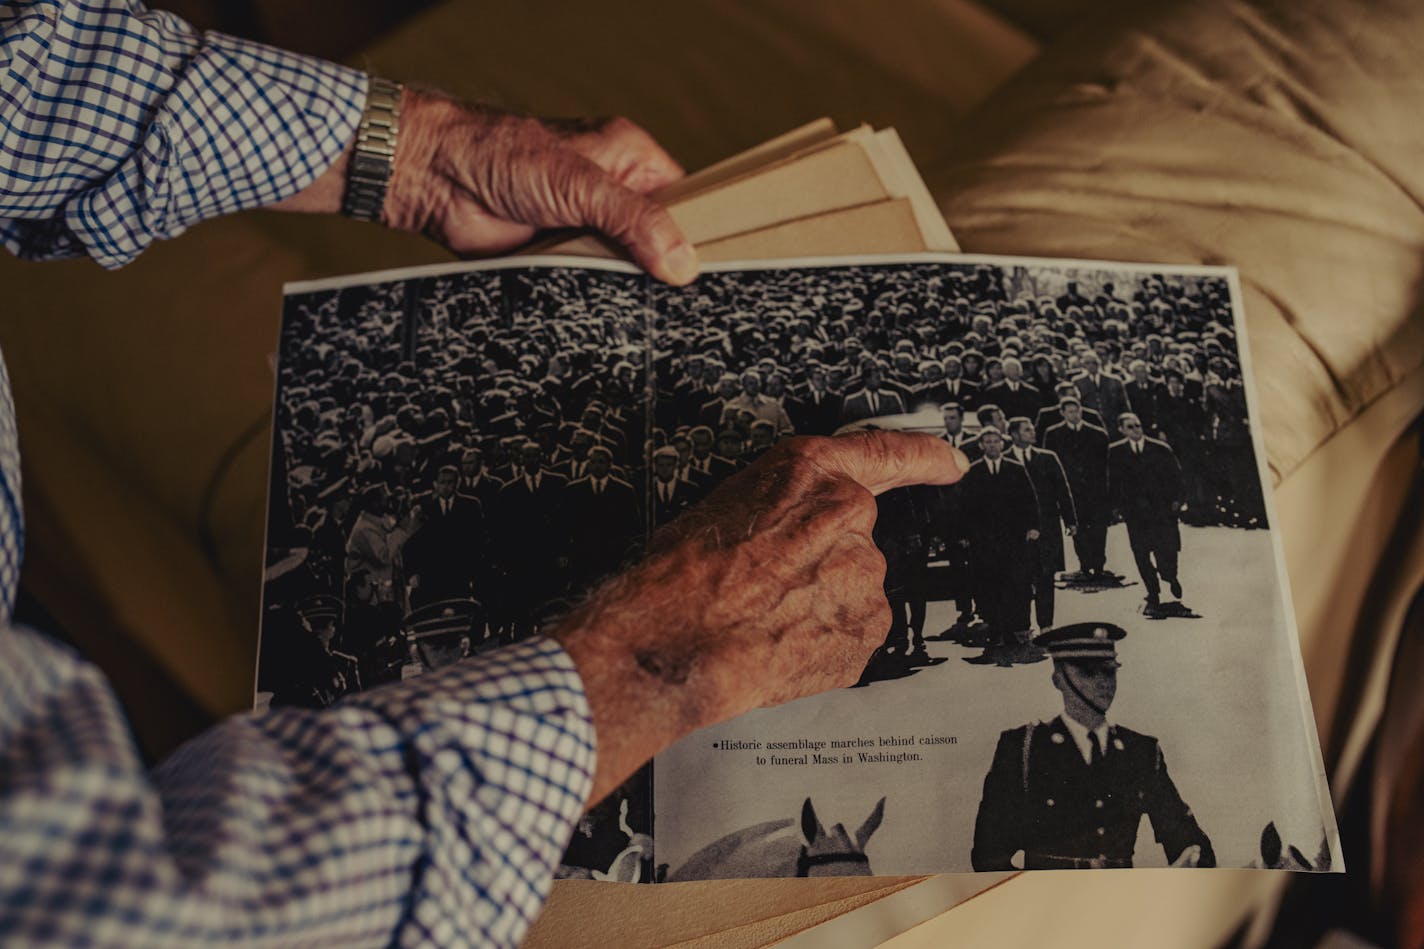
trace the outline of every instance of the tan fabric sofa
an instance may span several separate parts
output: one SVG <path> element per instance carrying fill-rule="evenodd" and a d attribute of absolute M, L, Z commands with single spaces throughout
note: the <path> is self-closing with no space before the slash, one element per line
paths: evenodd
<path fill-rule="evenodd" d="M 964 0 L 605 3 L 448 2 L 376 46 L 359 65 L 548 114 L 626 114 L 650 128 L 689 167 L 698 167 L 821 114 L 899 128 L 965 251 L 1229 264 L 1240 267 L 1269 458 L 1315 709 L 1337 793 L 1351 780 L 1380 711 L 1404 595 L 1424 577 L 1424 554 L 1389 537 L 1411 528 L 1406 500 L 1418 466 L 1413 423 L 1424 403 L 1424 327 L 1418 298 L 1424 259 L 1424 6 L 1403 0 L 1160 3 L 1084 13 L 1085 4 L 1014 3 L 1004 8 L 1038 22 L 1075 24 L 1045 46 L 989 9 Z M 445 259 L 420 241 L 342 222 L 258 213 L 206 224 L 114 275 L 82 262 L 36 266 L 0 259 L 0 335 L 19 403 L 29 529 L 26 582 L 62 626 L 110 667 L 152 747 L 162 747 L 196 719 L 245 707 L 253 664 L 272 383 L 266 357 L 274 346 L 282 281 Z M 988 879 L 963 878 L 944 903 L 968 900 L 896 945 L 1210 945 L 1271 905 L 1282 877 L 1224 870 L 1210 874 L 1024 876 L 973 900 Z M 914 880 L 691 884 L 628 891 L 562 884 L 530 945 L 761 945 L 841 915 Z M 929 916 L 922 908 L 881 912 L 881 938 Z"/>

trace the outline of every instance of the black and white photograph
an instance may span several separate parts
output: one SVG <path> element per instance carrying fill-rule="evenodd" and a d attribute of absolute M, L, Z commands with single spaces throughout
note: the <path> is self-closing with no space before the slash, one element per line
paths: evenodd
<path fill-rule="evenodd" d="M 1158 866 L 1260 866 L 1265 829 L 1341 868 L 1264 481 L 1233 273 L 1225 269 L 921 255 L 711 268 L 685 289 L 660 285 L 621 265 L 559 258 L 375 274 L 288 288 L 279 357 L 258 704 L 316 706 L 532 635 L 644 548 L 653 533 L 784 438 L 876 429 L 922 432 L 951 442 L 973 463 L 956 485 L 903 488 L 879 496 L 875 540 L 884 555 L 892 624 L 854 687 L 750 714 L 684 739 L 593 810 L 575 832 L 561 876 L 630 882 L 759 876 Z"/>

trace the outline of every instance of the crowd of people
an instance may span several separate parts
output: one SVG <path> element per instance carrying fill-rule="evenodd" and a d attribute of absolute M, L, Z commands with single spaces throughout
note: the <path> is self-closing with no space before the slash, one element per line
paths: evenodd
<path fill-rule="evenodd" d="M 655 285 L 636 275 L 563 269 L 486 271 L 303 294 L 289 299 L 280 376 L 275 502 L 272 513 L 263 687 L 280 703 L 317 704 L 527 634 L 640 551 L 649 534 L 784 437 L 876 425 L 935 430 L 977 462 L 960 485 L 895 491 L 883 497 L 878 529 L 895 617 L 886 652 L 923 660 L 927 600 L 954 600 L 960 637 L 1010 645 L 1053 625 L 1055 590 L 1071 539 L 1081 582 L 1114 584 L 1128 567 L 1106 563 L 1106 529 L 1123 521 L 1150 611 L 1180 598 L 1177 525 L 1265 526 L 1227 286 L 1220 278 L 1105 272 L 1066 282 L 1050 268 L 917 264 L 712 273 L 685 290 Z"/>

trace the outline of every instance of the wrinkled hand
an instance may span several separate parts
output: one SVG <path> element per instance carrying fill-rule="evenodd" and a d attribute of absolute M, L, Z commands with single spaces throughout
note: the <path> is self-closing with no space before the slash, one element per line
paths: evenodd
<path fill-rule="evenodd" d="M 697 256 L 668 212 L 645 195 L 683 176 L 682 169 L 645 131 L 627 120 L 538 120 L 492 107 L 466 104 L 437 93 L 407 89 L 402 94 L 399 138 L 381 220 L 388 226 L 425 235 L 464 257 L 497 254 L 528 242 L 541 228 L 593 228 L 620 242 L 651 275 L 673 284 L 685 284 L 697 277 Z M 349 145 L 344 154 L 303 191 L 271 206 L 278 210 L 321 213 L 340 212 L 352 149 Z"/>
<path fill-rule="evenodd" d="M 876 515 L 875 495 L 901 485 L 954 483 L 968 465 L 962 454 L 935 437 L 869 431 L 836 438 L 796 438 L 781 443 L 654 536 L 645 561 L 604 586 L 563 621 L 555 634 L 577 664 L 593 707 L 599 758 L 594 800 L 612 788 L 645 759 L 688 732 L 751 710 L 854 683 L 889 628 L 891 613 L 883 591 L 885 560 L 870 537 Z"/>
<path fill-rule="evenodd" d="M 437 94 L 408 90 L 403 94 L 400 138 L 383 218 L 392 227 L 424 234 L 463 256 L 499 253 L 529 241 L 539 228 L 592 227 L 619 241 L 654 277 L 682 285 L 697 276 L 696 256 L 667 211 L 644 195 L 683 176 L 682 169 L 645 131 L 623 118 L 600 121 L 547 121 L 517 115 L 486 106 L 467 105 Z"/>

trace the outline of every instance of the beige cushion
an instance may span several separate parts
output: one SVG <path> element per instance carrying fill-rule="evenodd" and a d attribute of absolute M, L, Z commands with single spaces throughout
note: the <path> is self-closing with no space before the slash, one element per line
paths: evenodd
<path fill-rule="evenodd" d="M 1424 6 L 1414 2 L 1291 0 L 1257 5 L 1220 1 L 1159 6 L 1082 25 L 1062 39 L 965 124 L 954 148 L 926 167 L 926 177 L 965 251 L 1135 260 L 1231 264 L 1241 268 L 1251 349 L 1270 464 L 1277 477 L 1292 471 L 1330 436 L 1424 361 L 1424 324 L 1419 319 L 1417 291 L 1424 269 L 1424 127 L 1417 108 L 1424 95 Z"/>

